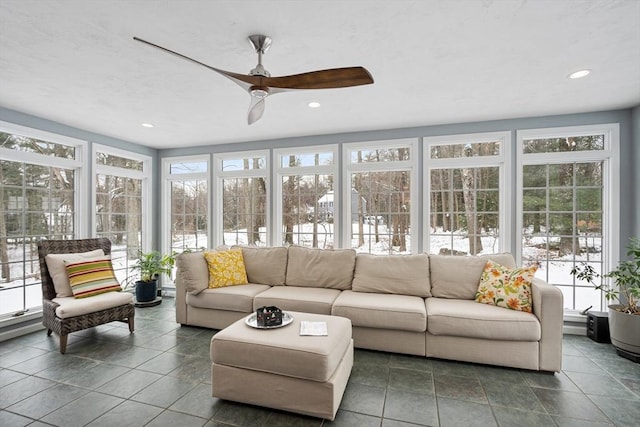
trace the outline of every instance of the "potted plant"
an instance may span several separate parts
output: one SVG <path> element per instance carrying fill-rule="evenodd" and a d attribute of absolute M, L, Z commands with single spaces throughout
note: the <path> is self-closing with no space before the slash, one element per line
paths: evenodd
<path fill-rule="evenodd" d="M 631 237 L 627 252 L 628 260 L 620 262 L 616 268 L 608 273 L 602 275 L 594 270 L 592 266 L 583 263 L 579 266 L 574 267 L 571 272 L 577 279 L 584 280 L 604 292 L 607 300 L 617 300 L 619 303 L 609 305 L 609 326 L 611 341 L 619 355 L 623 356 L 636 362 L 640 362 L 640 239 Z M 608 278 L 614 281 L 614 285 L 601 281 L 599 285 L 594 281 L 599 278 Z"/>
<path fill-rule="evenodd" d="M 154 301 L 157 296 L 157 281 L 160 275 L 165 274 L 170 277 L 175 262 L 175 258 L 174 254 L 167 254 L 163 255 L 157 251 L 153 251 L 146 253 L 140 251 L 138 259 L 135 265 L 130 269 L 139 271 L 140 278 L 135 283 L 136 302 L 143 302 Z"/>

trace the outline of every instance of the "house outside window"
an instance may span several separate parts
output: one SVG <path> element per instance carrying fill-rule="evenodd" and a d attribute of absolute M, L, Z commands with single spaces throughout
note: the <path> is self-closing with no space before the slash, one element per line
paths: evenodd
<path fill-rule="evenodd" d="M 275 150 L 274 156 L 277 162 L 276 179 L 277 208 L 275 241 L 281 245 L 297 245 L 316 248 L 335 248 L 336 224 L 335 216 L 339 209 L 339 197 L 334 186 L 337 173 L 337 145 L 304 148 L 297 148 L 281 150 Z"/>

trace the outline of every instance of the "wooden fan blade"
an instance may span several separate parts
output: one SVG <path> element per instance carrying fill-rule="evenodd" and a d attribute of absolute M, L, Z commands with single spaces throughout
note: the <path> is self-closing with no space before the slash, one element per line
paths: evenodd
<path fill-rule="evenodd" d="M 133 37 L 134 40 L 148 45 L 174 55 L 178 57 L 205 67 L 230 79 L 242 87 L 247 90 L 252 86 L 264 86 L 272 88 L 287 89 L 316 89 L 349 87 L 370 84 L 374 82 L 370 73 L 364 67 L 350 67 L 322 70 L 287 76 L 275 77 L 268 77 L 248 75 L 232 72 L 216 68 L 187 56 L 138 37 Z"/>
<path fill-rule="evenodd" d="M 261 84 L 270 88 L 293 89 L 319 89 L 338 88 L 372 84 L 374 81 L 370 73 L 364 67 L 349 67 L 345 68 L 341 68 L 322 70 L 293 75 L 278 77 L 263 77 Z"/>
<path fill-rule="evenodd" d="M 169 49 L 137 37 L 133 37 L 134 40 L 148 45 L 174 55 L 185 60 L 198 64 L 224 76 L 232 80 L 246 90 L 248 90 L 250 86 L 265 86 L 262 82 L 263 78 L 259 76 L 255 76 L 240 74 L 216 68 L 194 59 Z"/>
<path fill-rule="evenodd" d="M 265 101 L 266 97 L 262 98 L 257 98 L 253 96 L 251 98 L 251 103 L 249 108 L 247 120 L 249 125 L 253 124 L 261 118 L 264 112 L 265 108 Z"/>

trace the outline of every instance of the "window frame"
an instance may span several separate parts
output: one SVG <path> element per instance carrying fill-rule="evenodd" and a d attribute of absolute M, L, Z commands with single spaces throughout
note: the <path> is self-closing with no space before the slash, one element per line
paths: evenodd
<path fill-rule="evenodd" d="M 144 218 L 152 218 L 153 206 L 155 199 L 152 191 L 153 163 L 152 157 L 122 149 L 96 143 L 93 142 L 91 152 L 91 162 L 92 166 L 91 183 L 92 188 L 91 195 L 90 215 L 91 233 L 92 236 L 97 236 L 96 226 L 97 206 L 97 194 L 96 190 L 98 174 L 109 175 L 141 180 L 142 187 L 141 190 L 141 218 L 142 218 L 140 231 L 142 236 L 140 245 L 142 252 L 149 252 L 152 248 L 153 219 L 145 221 Z M 97 161 L 97 152 L 129 159 L 142 162 L 143 166 L 142 171 L 135 170 L 99 164 Z M 123 287 L 129 284 L 131 277 L 129 270 L 127 269 Z"/>
<path fill-rule="evenodd" d="M 511 235 L 511 217 L 512 213 L 508 206 L 507 199 L 514 191 L 511 180 L 506 179 L 512 176 L 511 156 L 512 138 L 512 131 L 490 132 L 423 137 L 423 207 L 423 248 L 427 253 L 430 249 L 430 242 L 431 232 L 430 225 L 431 199 L 430 195 L 431 183 L 431 170 L 469 167 L 473 168 L 488 167 L 499 167 L 499 181 L 498 188 L 500 192 L 498 207 L 500 234 L 498 238 L 499 252 L 511 252 L 511 239 L 507 237 Z M 431 147 L 435 145 L 455 145 L 465 143 L 485 143 L 500 141 L 500 155 L 482 156 L 467 158 L 456 158 L 434 159 L 430 157 Z"/>
<path fill-rule="evenodd" d="M 523 186 L 524 182 L 523 167 L 527 165 L 544 165 L 599 161 L 603 162 L 602 183 L 603 190 L 602 205 L 603 224 L 602 229 L 605 235 L 602 239 L 602 265 L 603 271 L 610 271 L 618 262 L 620 258 L 620 247 L 615 241 L 615 237 L 620 237 L 620 230 L 619 221 L 614 217 L 620 210 L 620 174 L 616 172 L 620 170 L 620 123 L 605 123 L 607 124 L 583 125 L 528 129 L 517 129 L 516 134 L 516 232 L 514 255 L 518 263 L 522 264 L 523 216 Z M 524 154 L 524 140 L 546 138 L 554 138 L 588 136 L 604 134 L 604 150 L 580 151 L 562 153 L 554 152 Z M 577 309 L 565 309 L 565 318 L 581 312 Z M 601 293 L 601 305 L 606 312 L 608 308 L 603 293 Z M 564 161 L 562 155 L 571 157 Z"/>
<path fill-rule="evenodd" d="M 339 144 L 326 144 L 324 145 L 318 145 L 299 147 L 280 148 L 273 150 L 274 160 L 276 167 L 274 167 L 275 205 L 273 236 L 273 244 L 280 246 L 284 245 L 283 226 L 284 226 L 282 213 L 283 207 L 283 196 L 282 181 L 284 177 L 298 175 L 333 175 L 334 179 L 334 212 L 340 212 L 340 204 L 342 189 L 338 188 L 339 156 Z M 282 167 L 282 158 L 299 154 L 303 155 L 308 154 L 324 153 L 331 152 L 333 156 L 333 163 L 326 165 L 300 166 L 294 166 Z M 333 221 L 333 237 L 334 247 L 339 247 L 339 238 L 342 227 L 340 221 Z"/>
<path fill-rule="evenodd" d="M 212 244 L 208 245 L 212 248 L 222 245 L 224 232 L 224 228 L 223 209 L 215 209 L 215 205 L 223 206 L 223 180 L 226 178 L 265 178 L 266 193 L 265 214 L 266 214 L 265 223 L 267 227 L 266 234 L 266 246 L 272 246 L 273 242 L 272 238 L 271 207 L 271 163 L 270 150 L 246 150 L 244 151 L 221 153 L 214 153 L 211 171 L 213 178 L 213 184 L 210 191 L 212 203 L 211 210 L 214 213 L 209 217 L 211 222 L 211 229 L 210 236 Z M 264 158 L 266 166 L 262 169 L 257 169 L 226 171 L 223 170 L 223 161 L 233 159 L 231 160 L 247 159 Z"/>
<path fill-rule="evenodd" d="M 89 145 L 87 141 L 50 132 L 31 128 L 3 121 L 0 121 L 0 132 L 41 140 L 74 148 L 74 159 L 69 159 L 0 147 L 0 159 L 7 161 L 74 170 L 74 196 L 73 235 L 76 239 L 87 235 L 89 228 L 89 222 L 83 214 L 83 208 L 87 206 L 86 159 Z M 31 307 L 25 307 L 23 303 L 23 309 L 13 314 L 7 314 L 0 317 L 0 326 L 6 326 L 18 323 L 26 318 L 30 320 L 31 316 L 41 317 L 42 305 Z M 33 310 L 32 314 L 16 317 L 16 313 L 25 313 Z M 28 262 L 23 256 L 22 263 Z M 25 289 L 23 283 L 23 301 Z"/>
<path fill-rule="evenodd" d="M 176 156 L 170 157 L 165 157 L 161 159 L 161 186 L 160 190 L 161 198 L 160 240 L 160 246 L 165 254 L 172 252 L 171 231 L 171 185 L 173 181 L 196 180 L 206 181 L 207 185 L 207 222 L 209 225 L 207 232 L 207 241 L 210 242 L 212 233 L 211 226 L 211 166 L 212 162 L 210 153 L 205 155 Z M 202 162 L 206 163 L 206 171 L 202 172 L 179 174 L 171 174 L 171 165 L 177 163 L 181 163 L 194 162 Z M 167 276 L 164 276 L 165 281 Z"/>
<path fill-rule="evenodd" d="M 351 224 L 352 213 L 351 209 L 352 203 L 351 199 L 352 191 L 344 191 L 347 186 L 351 190 L 351 174 L 361 172 L 393 172 L 409 170 L 411 187 L 409 191 L 411 203 L 409 211 L 410 235 L 409 255 L 418 253 L 420 244 L 418 235 L 421 219 L 418 212 L 419 204 L 419 180 L 418 176 L 419 156 L 419 141 L 418 137 L 356 142 L 343 144 L 343 160 L 341 181 L 342 201 L 344 207 L 340 220 L 340 224 Z M 410 152 L 409 160 L 388 161 L 367 163 L 351 163 L 351 154 L 364 149 L 395 149 L 397 148 L 409 148 Z M 342 246 L 346 248 L 352 248 L 352 226 L 344 226 L 342 232 Z"/>

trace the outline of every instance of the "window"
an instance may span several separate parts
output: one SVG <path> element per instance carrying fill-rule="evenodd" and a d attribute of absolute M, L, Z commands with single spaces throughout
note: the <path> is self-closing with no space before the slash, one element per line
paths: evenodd
<path fill-rule="evenodd" d="M 96 236 L 110 238 L 112 245 L 112 263 L 118 280 L 125 285 L 137 279 L 130 269 L 137 259 L 140 251 L 148 251 L 150 247 L 150 221 L 143 221 L 143 218 L 149 218 L 151 199 L 150 194 L 151 158 L 122 150 L 94 144 L 95 209 L 94 214 L 95 222 L 94 227 Z"/>
<path fill-rule="evenodd" d="M 163 159 L 163 189 L 164 199 L 170 204 L 164 210 L 163 223 L 168 224 L 162 228 L 168 231 L 169 241 L 161 245 L 170 252 L 182 252 L 186 250 L 208 248 L 208 208 L 209 156 L 204 157 L 191 157 L 169 158 Z"/>
<path fill-rule="evenodd" d="M 85 142 L 0 122 L 0 318 L 38 309 L 42 306 L 42 298 L 37 244 L 40 239 L 71 239 L 76 237 L 81 226 L 77 213 L 83 191 L 81 187 L 82 154 L 86 147 Z"/>
<path fill-rule="evenodd" d="M 266 246 L 268 242 L 268 217 L 267 178 L 269 173 L 267 152 L 251 152 L 249 153 L 233 153 L 215 156 L 217 185 L 214 210 L 216 214 L 216 242 L 226 245 L 247 245 Z"/>
<path fill-rule="evenodd" d="M 496 133 L 425 138 L 425 193 L 424 197 L 427 215 L 424 220 L 425 226 L 425 246 L 429 252 L 438 254 L 471 255 L 502 252 L 507 251 L 507 240 L 501 230 L 507 229 L 504 224 L 509 213 L 505 211 L 505 195 L 509 193 L 505 181 L 507 165 L 505 161 L 510 143 L 510 133 Z"/>
<path fill-rule="evenodd" d="M 284 245 L 297 245 L 318 248 L 334 248 L 335 225 L 334 217 L 339 207 L 339 194 L 335 193 L 334 182 L 336 171 L 337 146 L 318 146 L 313 148 L 277 150 L 275 156 L 278 162 L 277 177 L 278 210 L 277 223 L 278 235 L 275 240 Z"/>
<path fill-rule="evenodd" d="M 563 290 L 565 310 L 583 310 L 591 306 L 596 310 L 604 310 L 602 294 L 586 283 L 577 281 L 569 272 L 577 263 L 586 262 L 599 272 L 607 271 L 617 258 L 613 236 L 618 236 L 615 223 L 612 219 L 614 213 L 618 212 L 617 178 L 613 171 L 617 170 L 618 124 L 569 128 L 530 130 L 518 132 L 519 162 L 520 173 L 518 177 L 520 253 L 524 264 L 536 264 L 540 267 L 536 275 Z"/>
<path fill-rule="evenodd" d="M 412 224 L 416 222 L 416 212 L 417 204 L 412 204 L 412 200 L 416 200 L 417 191 L 416 180 L 417 145 L 415 140 L 396 140 L 349 144 L 345 144 L 345 181 L 348 188 L 345 195 L 345 222 L 347 237 L 350 246 L 360 252 L 382 254 L 405 253 L 415 252 L 417 248 L 417 240 L 412 233 Z"/>

